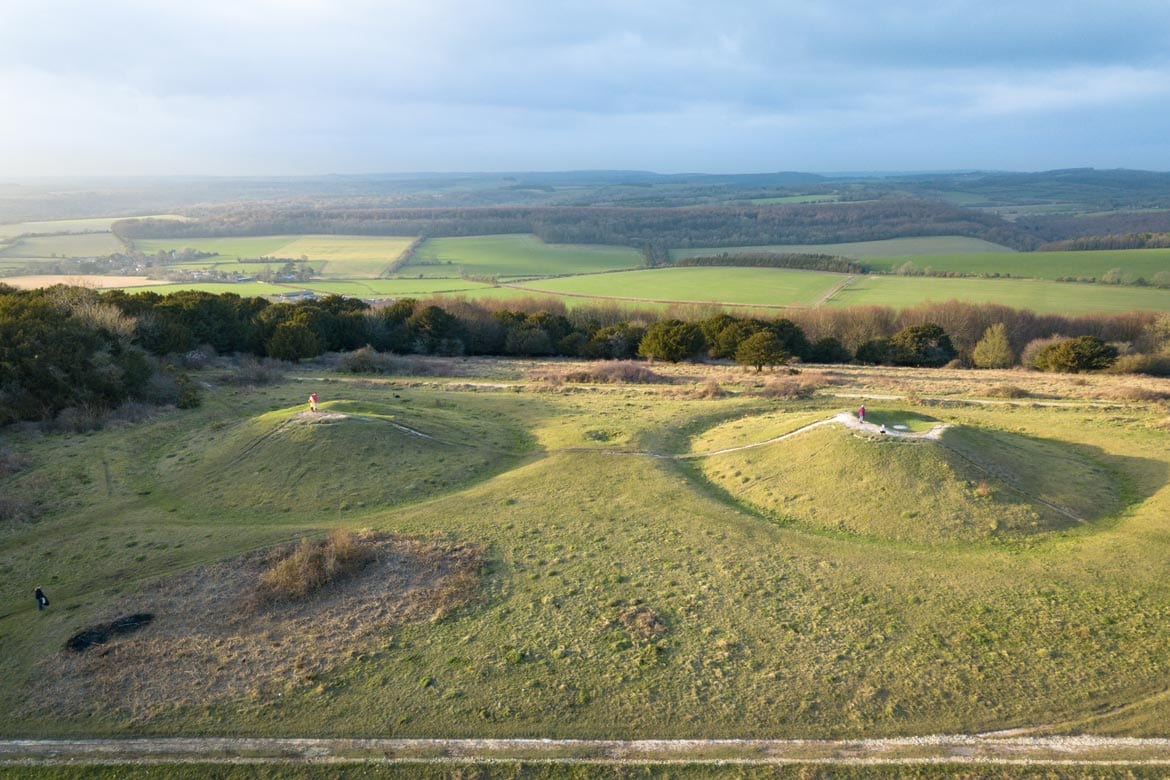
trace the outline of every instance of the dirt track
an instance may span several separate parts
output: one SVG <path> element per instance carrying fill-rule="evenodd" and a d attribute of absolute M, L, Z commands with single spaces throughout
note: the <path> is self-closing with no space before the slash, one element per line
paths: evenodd
<path fill-rule="evenodd" d="M 68 740 L 0 740 L 0 765 L 158 763 L 401 763 L 552 762 L 570 764 L 793 764 L 892 765 L 930 764 L 1007 765 L 1014 764 L 1170 766 L 1170 739 L 1141 739 L 1076 736 L 1062 737 L 1031 737 L 983 735 L 942 735 L 938 736 L 851 740 L 633 740 L 463 739 L 330 739 L 180 738 Z"/>

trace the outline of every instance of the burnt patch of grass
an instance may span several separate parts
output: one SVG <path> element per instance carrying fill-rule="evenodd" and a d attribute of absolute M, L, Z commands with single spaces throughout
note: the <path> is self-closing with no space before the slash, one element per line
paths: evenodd
<path fill-rule="evenodd" d="M 137 613 L 120 617 L 112 621 L 88 627 L 76 633 L 67 640 L 65 644 L 66 649 L 78 653 L 83 652 L 96 645 L 104 644 L 116 637 L 135 632 L 153 622 L 155 616 L 151 613 Z"/>

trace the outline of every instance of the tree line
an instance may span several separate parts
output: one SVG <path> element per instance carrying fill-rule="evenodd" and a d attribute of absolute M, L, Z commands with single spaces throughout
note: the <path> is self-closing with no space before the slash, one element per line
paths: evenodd
<path fill-rule="evenodd" d="M 778 318 L 744 317 L 705 307 L 677 307 L 662 313 L 607 307 L 567 308 L 556 300 L 470 301 L 464 299 L 400 300 L 384 306 L 338 296 L 293 303 L 195 291 L 169 293 L 108 291 L 63 286 L 27 291 L 0 285 L 0 423 L 50 418 L 71 407 L 109 408 L 133 399 L 182 404 L 187 390 L 175 358 L 199 350 L 296 361 L 362 349 L 401 354 L 569 357 L 584 359 L 727 360 L 757 369 L 794 362 L 1002 368 L 1016 366 L 1059 371 L 1119 370 L 1170 375 L 1170 315 L 1138 312 L 1095 316 L 1043 315 L 993 304 L 946 303 L 923 305 L 899 311 L 884 307 L 794 310 Z"/>
<path fill-rule="evenodd" d="M 133 219 L 116 222 L 111 229 L 126 242 L 145 237 L 176 239 L 215 236 L 243 236 L 303 233 L 451 237 L 530 232 L 550 243 L 625 245 L 641 249 L 648 245 L 675 248 L 748 246 L 853 242 L 913 236 L 966 235 L 1021 249 L 1033 249 L 1041 241 L 1029 232 L 996 215 L 937 202 L 892 198 L 852 203 L 693 206 L 685 207 L 557 206 L 367 209 L 299 209 L 237 206 L 211 211 L 196 221 Z"/>

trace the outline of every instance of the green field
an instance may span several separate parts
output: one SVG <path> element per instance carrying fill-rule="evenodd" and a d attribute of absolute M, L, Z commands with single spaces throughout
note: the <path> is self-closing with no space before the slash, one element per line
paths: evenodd
<path fill-rule="evenodd" d="M 628 247 L 592 245 L 568 245 L 546 244 L 534 236 L 518 234 L 461 238 L 437 238 L 426 241 L 417 251 L 413 262 L 401 270 L 402 275 L 424 274 L 430 276 L 458 276 L 462 274 L 505 277 L 532 277 L 583 274 L 638 267 L 644 263 L 640 253 Z"/>
<path fill-rule="evenodd" d="M 443 363 L 460 376 L 345 377 L 314 365 L 267 386 L 226 380 L 217 368 L 195 375 L 206 391 L 203 406 L 83 434 L 44 434 L 29 427 L 5 431 L 0 586 L 11 598 L 0 616 L 0 730 L 12 737 L 178 735 L 645 738 L 864 738 L 1033 728 L 1043 732 L 1163 736 L 1170 710 L 1170 446 L 1163 407 L 1134 404 L 1098 408 L 1085 402 L 1107 385 L 1042 382 L 1053 406 L 965 404 L 961 394 L 934 408 L 868 397 L 872 419 L 936 421 L 952 425 L 952 439 L 899 443 L 824 426 L 782 441 L 768 440 L 856 405 L 854 395 L 887 376 L 924 401 L 934 390 L 911 371 L 835 369 L 829 396 L 778 403 L 758 395 L 755 373 L 721 370 L 722 399 L 687 392 L 701 377 L 680 372 L 658 384 L 549 391 L 508 362 Z M 438 550 L 477 549 L 483 557 L 462 598 L 444 608 L 385 612 L 371 594 L 381 580 L 360 577 L 305 600 L 251 611 L 236 593 L 252 552 L 338 527 L 379 530 Z M 154 613 L 153 624 L 81 655 L 63 647 L 78 630 L 136 612 Z M 38 613 L 30 595 L 39 582 L 54 603 Z M 408 598 L 411 586 L 387 579 L 388 598 Z M 309 391 L 321 393 L 321 415 L 303 412 Z M 1073 509 L 1082 521 L 1045 511 L 1052 503 Z M 445 558 L 411 572 L 443 572 Z M 1013 373 L 1012 382 L 1028 387 L 1033 375 Z"/>
<path fill-rule="evenodd" d="M 276 255 L 281 248 L 302 237 L 285 235 L 276 236 L 208 238 L 164 239 L 139 239 L 135 241 L 135 248 L 145 254 L 154 254 L 160 251 L 181 251 L 188 248 L 219 255 L 222 260 L 234 260 L 238 258 L 257 258 Z"/>
<path fill-rule="evenodd" d="M 75 233 L 94 233 L 109 232 L 113 223 L 128 217 L 102 217 L 82 219 L 43 221 L 32 221 L 16 223 L 0 224 L 0 239 L 28 234 L 37 235 L 55 235 Z M 187 221 L 186 217 L 168 214 L 162 214 L 142 218 L 169 219 Z"/>
<path fill-rule="evenodd" d="M 125 247 L 119 239 L 109 232 L 101 233 L 67 234 L 48 236 L 37 236 L 19 239 L 0 250 L 0 258 L 25 258 L 29 260 L 53 258 L 82 257 L 98 257 L 124 251 Z"/>
<path fill-rule="evenodd" d="M 1067 252 L 987 253 L 973 255 L 951 254 L 927 254 L 910 257 L 892 257 L 869 261 L 873 269 L 890 271 L 910 260 L 919 269 L 970 274 L 986 274 L 1043 279 L 1071 278 L 1089 278 L 1100 279 L 1113 269 L 1119 269 L 1123 279 L 1143 278 L 1149 282 L 1158 274 L 1170 271 L 1170 249 L 1135 249 Z"/>
<path fill-rule="evenodd" d="M 598 302 L 625 302 L 659 308 L 674 303 L 719 303 L 742 307 L 886 305 L 900 309 L 929 301 L 959 300 L 997 303 L 1044 313 L 1116 312 L 1130 310 L 1170 310 L 1170 292 L 1153 287 L 1053 282 L 1056 277 L 1099 277 L 1119 268 L 1123 279 L 1152 278 L 1170 268 L 1170 250 L 1017 253 L 981 240 L 950 236 L 900 239 L 852 244 L 750 247 L 741 250 L 826 252 L 862 258 L 879 270 L 896 268 L 909 261 L 918 269 L 968 274 L 1011 275 L 1012 279 L 956 278 L 871 274 L 857 277 L 783 269 L 716 267 L 635 270 L 643 259 L 634 249 L 606 246 L 547 245 L 529 234 L 432 239 L 419 246 L 414 262 L 398 270 L 393 279 L 380 278 L 412 239 L 391 237 L 283 235 L 259 237 L 137 241 L 136 248 L 147 253 L 194 248 L 217 256 L 173 265 L 194 272 L 213 269 L 255 276 L 268 268 L 264 263 L 238 263 L 236 257 L 307 257 L 317 278 L 305 283 L 230 285 L 204 282 L 162 283 L 149 289 L 165 292 L 180 289 L 235 292 L 244 295 L 265 295 L 296 289 L 374 299 L 450 295 L 501 300 L 531 297 L 557 297 L 569 306 Z M 121 248 L 110 233 L 27 238 L 0 252 L 0 272 L 17 272 L 43 257 L 105 255 Z M 506 288 L 463 280 L 466 275 L 500 280 Z M 726 251 L 697 249 L 675 251 L 679 257 Z"/>
<path fill-rule="evenodd" d="M 854 277 L 848 286 L 836 292 L 826 304 L 837 307 L 876 305 L 904 308 L 929 301 L 940 302 L 951 300 L 994 303 L 1044 313 L 1085 313 L 1142 310 L 1163 311 L 1170 310 L 1170 290 L 1153 288 L 1095 284 L 1067 283 L 1026 279 L 970 279 L 866 275 Z"/>
<path fill-rule="evenodd" d="M 764 252 L 830 254 L 866 260 L 891 257 L 912 258 L 921 255 L 937 255 L 999 253 L 1011 253 L 1008 248 L 985 240 L 960 236 L 928 236 L 845 243 L 724 247 L 677 249 L 671 251 L 671 257 L 677 260 L 681 258 L 717 255 L 724 253 L 753 253 Z"/>
<path fill-rule="evenodd" d="M 558 295 L 660 302 L 716 302 L 764 306 L 811 306 L 846 279 L 844 275 L 782 269 L 707 267 L 654 269 L 526 282 L 522 285 L 525 290 Z"/>

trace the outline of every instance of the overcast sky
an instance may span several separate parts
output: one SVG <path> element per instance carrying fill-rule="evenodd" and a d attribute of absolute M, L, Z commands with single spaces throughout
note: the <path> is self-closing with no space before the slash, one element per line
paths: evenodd
<path fill-rule="evenodd" d="M 662 172 L 871 171 L 969 169 L 1039 170 L 1085 166 L 1170 170 L 1170 3 L 1165 0 L 775 0 L 681 1 L 597 0 L 0 0 L 0 177 L 85 174 L 298 174 L 445 171 L 636 169 Z"/>

